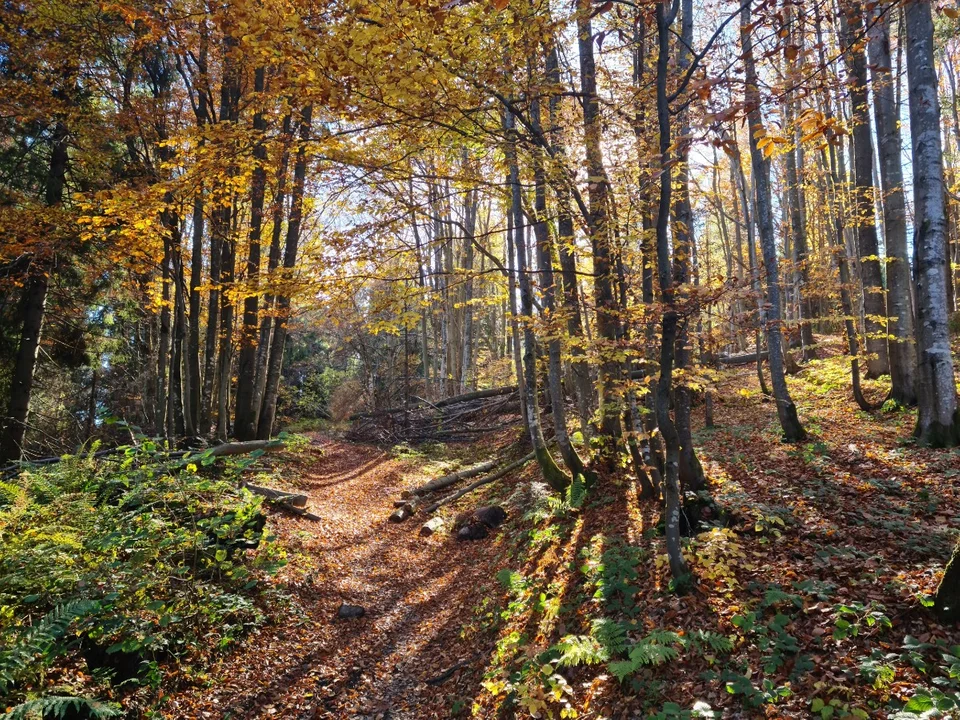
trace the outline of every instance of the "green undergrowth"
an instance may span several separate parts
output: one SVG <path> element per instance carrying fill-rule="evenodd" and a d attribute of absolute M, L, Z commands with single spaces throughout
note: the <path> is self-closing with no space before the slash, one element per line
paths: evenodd
<path fill-rule="evenodd" d="M 272 584 L 264 581 L 283 564 L 283 552 L 266 533 L 260 498 L 239 487 L 238 474 L 256 459 L 222 461 L 202 454 L 171 460 L 148 442 L 119 456 L 95 461 L 92 455 L 66 458 L 54 465 L 27 469 L 0 484 L 0 709 L 8 707 L 11 717 L 109 717 L 122 699 L 127 707 L 156 697 L 167 668 L 177 665 L 183 679 L 199 676 L 212 655 L 233 645 L 283 600 Z"/>
<path fill-rule="evenodd" d="M 499 604 L 486 601 L 475 608 L 475 624 L 497 638 L 474 709 L 476 715 L 551 718 L 603 717 L 629 707 L 631 717 L 660 720 L 726 717 L 731 711 L 748 717 L 889 718 L 955 718 L 960 712 L 960 647 L 938 638 L 920 641 L 892 618 L 901 611 L 871 597 L 871 583 L 841 587 L 827 578 L 836 560 L 810 557 L 804 573 L 795 573 L 791 581 L 775 581 L 760 567 L 768 551 L 795 540 L 799 529 L 789 507 L 758 501 L 732 481 L 714 498 L 720 512 L 684 541 L 684 553 L 696 579 L 695 594 L 679 598 L 670 591 L 661 534 L 655 523 L 642 533 L 626 531 L 631 522 L 621 510 L 625 481 L 588 489 L 578 481 L 563 495 L 538 493 L 523 518 L 512 524 L 507 566 L 497 575 L 504 593 Z M 929 598 L 917 598 L 916 610 L 922 614 Z M 866 555 L 850 558 L 853 563 L 871 562 Z"/>

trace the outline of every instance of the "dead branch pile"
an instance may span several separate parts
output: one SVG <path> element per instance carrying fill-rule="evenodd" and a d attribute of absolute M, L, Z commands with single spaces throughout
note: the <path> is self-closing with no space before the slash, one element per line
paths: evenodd
<path fill-rule="evenodd" d="M 521 421 L 518 389 L 514 386 L 473 392 L 449 398 L 432 403 L 418 398 L 409 408 L 402 407 L 357 414 L 351 417 L 353 423 L 345 438 L 351 441 L 384 444 L 393 444 L 401 442 L 417 443 L 433 440 L 447 442 L 472 439 L 485 433 L 494 432 L 515 425 Z"/>

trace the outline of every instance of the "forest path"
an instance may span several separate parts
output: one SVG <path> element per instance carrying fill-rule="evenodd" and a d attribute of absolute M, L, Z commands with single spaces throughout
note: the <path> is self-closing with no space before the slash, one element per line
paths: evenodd
<path fill-rule="evenodd" d="M 386 521 L 400 490 L 420 483 L 415 462 L 394 458 L 381 449 L 317 436 L 298 464 L 297 489 L 310 495 L 309 510 L 321 518 L 321 522 L 274 514 L 270 525 L 290 554 L 280 577 L 296 603 L 280 622 L 255 631 L 210 671 L 209 688 L 176 694 L 164 708 L 168 717 L 233 718 L 316 718 L 402 720 L 449 717 L 453 703 L 469 703 L 470 698 L 456 696 L 456 687 L 477 688 L 482 664 L 476 648 L 465 645 L 458 635 L 483 593 L 494 592 L 493 552 L 487 543 L 456 543 L 448 535 L 421 538 L 419 520 L 396 525 Z M 336 617 L 341 602 L 364 606 L 367 615 L 356 620 Z M 426 683 L 460 661 L 467 663 L 439 685 Z"/>

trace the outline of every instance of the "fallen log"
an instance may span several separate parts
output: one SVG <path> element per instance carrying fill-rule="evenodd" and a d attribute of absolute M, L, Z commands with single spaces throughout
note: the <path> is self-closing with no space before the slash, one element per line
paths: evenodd
<path fill-rule="evenodd" d="M 465 402 L 507 395 L 517 391 L 517 386 L 507 386 L 498 388 L 475 391 L 443 399 L 433 403 L 421 399 L 416 403 L 409 406 L 390 408 L 379 410 L 356 413 L 348 417 L 350 421 L 379 417 L 411 411 L 427 406 L 437 409 Z"/>
<path fill-rule="evenodd" d="M 497 465 L 497 460 L 491 460 L 441 477 L 428 482 L 412 491 L 412 495 L 417 496 L 422 496 L 454 484 L 460 481 L 483 473 L 493 469 Z"/>
<path fill-rule="evenodd" d="M 207 448 L 197 448 L 173 451 L 159 450 L 149 452 L 150 459 L 177 460 L 187 458 L 191 460 L 198 457 L 219 457 L 240 455 L 260 450 L 271 452 L 283 449 L 286 445 L 280 439 L 237 442 L 229 442 Z M 0 469 L 0 478 L 5 479 L 12 476 L 31 466 L 44 466 L 59 463 L 66 457 L 75 457 L 100 459 L 114 455 L 126 453 L 131 450 L 140 451 L 142 446 L 119 446 L 119 447 L 102 450 L 90 454 L 79 453 L 75 456 L 66 455 L 19 461 Z"/>
<path fill-rule="evenodd" d="M 505 466 L 493 473 L 482 478 L 434 503 L 426 508 L 425 512 L 430 513 L 434 512 L 442 506 L 453 502 L 476 489 L 499 479 L 513 471 L 521 467 L 536 457 L 536 453 L 532 452 L 518 460 Z"/>
<path fill-rule="evenodd" d="M 248 482 L 244 482 L 243 487 L 255 494 L 266 498 L 272 501 L 295 507 L 305 508 L 309 499 L 307 495 L 279 490 L 255 485 Z"/>
<path fill-rule="evenodd" d="M 268 452 L 278 451 L 284 448 L 285 444 L 279 440 L 253 440 L 255 441 L 232 442 L 223 443 L 198 452 L 196 454 L 208 457 L 218 457 L 245 454 L 261 450 Z M 192 451 L 187 451 L 182 453 L 184 455 Z"/>
<path fill-rule="evenodd" d="M 758 353 L 751 353 L 727 356 L 718 356 L 719 364 L 731 366 L 742 365 L 756 362 L 758 358 Z M 768 351 L 763 351 L 759 353 L 759 358 L 762 360 L 766 360 L 768 356 Z"/>

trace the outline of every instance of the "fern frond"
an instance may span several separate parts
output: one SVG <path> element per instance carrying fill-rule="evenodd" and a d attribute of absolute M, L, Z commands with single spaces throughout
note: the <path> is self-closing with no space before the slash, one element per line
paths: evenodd
<path fill-rule="evenodd" d="M 591 625 L 591 636 L 607 651 L 610 656 L 616 656 L 623 652 L 627 646 L 627 630 L 622 623 L 606 618 L 601 618 L 593 621 Z"/>
<path fill-rule="evenodd" d="M 28 720 L 38 714 L 43 717 L 65 718 L 67 712 L 85 710 L 87 716 L 99 720 L 121 716 L 121 709 L 115 705 L 103 703 L 99 701 L 85 698 L 65 696 L 50 696 L 21 703 L 0 716 L 1 720 Z"/>
<path fill-rule="evenodd" d="M 610 662 L 607 667 L 612 674 L 617 677 L 618 681 L 622 682 L 627 677 L 635 672 L 639 669 L 638 665 L 629 660 Z"/>
<path fill-rule="evenodd" d="M 610 656 L 605 647 L 593 637 L 569 635 L 562 638 L 553 648 L 560 652 L 559 665 L 564 666 L 591 665 L 600 663 L 609 660 Z"/>
<path fill-rule="evenodd" d="M 572 508 L 577 509 L 581 508 L 586 497 L 587 489 L 583 475 L 578 473 L 574 477 L 570 485 L 567 490 L 567 504 Z"/>
<path fill-rule="evenodd" d="M 655 629 L 644 638 L 642 642 L 660 645 L 674 645 L 676 644 L 683 645 L 685 640 L 677 633 L 672 631 L 660 629 Z"/>
<path fill-rule="evenodd" d="M 658 666 L 675 659 L 679 657 L 679 653 L 677 649 L 671 646 L 660 645 L 641 641 L 632 647 L 629 654 L 630 661 L 638 667 L 642 665 L 649 665 Z"/>
<path fill-rule="evenodd" d="M 98 602 L 87 600 L 77 600 L 57 607 L 34 624 L 21 632 L 18 637 L 13 638 L 6 650 L 0 652 L 0 693 L 4 692 L 20 678 L 31 670 L 37 656 L 47 656 L 44 660 L 49 660 L 57 643 L 66 633 L 69 627 L 73 622 L 94 612 L 99 606 Z"/>
<path fill-rule="evenodd" d="M 719 654 L 726 654 L 733 651 L 734 646 L 733 641 L 728 637 L 722 634 L 716 632 L 705 630 L 697 630 L 691 636 L 694 642 L 702 648 L 707 647 Z"/>

